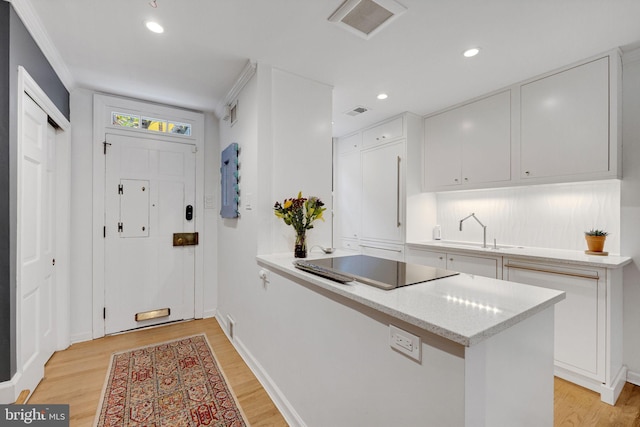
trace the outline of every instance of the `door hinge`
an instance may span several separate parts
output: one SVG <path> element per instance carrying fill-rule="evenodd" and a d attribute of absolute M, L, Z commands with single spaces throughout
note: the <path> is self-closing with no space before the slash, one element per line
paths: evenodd
<path fill-rule="evenodd" d="M 118 232 L 123 232 L 123 224 L 124 223 L 120 222 L 118 224 Z"/>
<path fill-rule="evenodd" d="M 106 307 L 103 307 L 103 319 L 106 319 Z"/>
<path fill-rule="evenodd" d="M 103 143 L 103 154 L 106 155 L 107 153 L 107 146 L 111 146 L 112 144 L 105 141 Z"/>
<path fill-rule="evenodd" d="M 118 186 L 118 194 L 123 194 L 123 186 L 124 185 L 120 184 Z"/>

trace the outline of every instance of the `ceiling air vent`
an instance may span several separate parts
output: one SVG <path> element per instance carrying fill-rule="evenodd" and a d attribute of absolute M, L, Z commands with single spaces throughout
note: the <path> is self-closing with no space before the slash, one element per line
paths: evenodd
<path fill-rule="evenodd" d="M 347 0 L 327 19 L 346 29 L 367 39 L 371 37 L 386 25 L 406 11 L 406 8 L 393 0 Z"/>
<path fill-rule="evenodd" d="M 358 106 L 354 108 L 345 112 L 344 114 L 351 116 L 356 116 L 363 113 L 368 111 L 368 109 L 366 107 Z"/>

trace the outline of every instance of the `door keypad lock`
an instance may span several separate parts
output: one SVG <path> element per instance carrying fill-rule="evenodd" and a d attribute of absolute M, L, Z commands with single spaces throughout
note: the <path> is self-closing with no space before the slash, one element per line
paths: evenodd
<path fill-rule="evenodd" d="M 185 218 L 187 221 L 191 221 L 193 218 L 193 206 L 191 205 L 187 205 L 186 207 L 185 214 Z"/>

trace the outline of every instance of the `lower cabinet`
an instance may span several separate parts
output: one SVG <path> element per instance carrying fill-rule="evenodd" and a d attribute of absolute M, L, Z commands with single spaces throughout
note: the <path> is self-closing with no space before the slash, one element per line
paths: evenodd
<path fill-rule="evenodd" d="M 621 374 L 623 370 L 622 359 L 622 303 L 621 277 L 615 278 L 621 269 L 611 269 L 583 266 L 567 266 L 563 264 L 530 262 L 525 260 L 504 257 L 504 278 L 506 280 L 565 291 L 566 299 L 555 305 L 555 355 L 556 375 L 601 393 L 603 401 L 614 404 L 617 397 Z"/>
<path fill-rule="evenodd" d="M 486 257 L 465 255 L 453 252 L 436 252 L 413 248 L 409 248 L 405 255 L 405 262 L 431 266 L 450 270 L 462 273 L 477 275 L 486 277 L 502 279 L 502 264 L 501 257 Z"/>
<path fill-rule="evenodd" d="M 404 261 L 404 245 L 389 244 L 380 242 L 366 241 L 362 240 L 359 244 L 363 255 L 367 255 L 397 261 Z"/>

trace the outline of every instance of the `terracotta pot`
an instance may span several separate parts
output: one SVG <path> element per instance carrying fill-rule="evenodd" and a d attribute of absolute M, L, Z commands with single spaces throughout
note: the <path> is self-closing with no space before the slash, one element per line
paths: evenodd
<path fill-rule="evenodd" d="M 602 252 L 605 244 L 606 236 L 595 236 L 585 235 L 586 243 L 587 241 L 588 250 L 592 252 Z"/>

